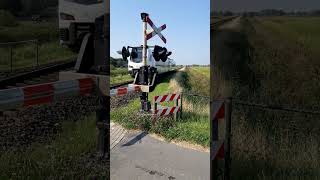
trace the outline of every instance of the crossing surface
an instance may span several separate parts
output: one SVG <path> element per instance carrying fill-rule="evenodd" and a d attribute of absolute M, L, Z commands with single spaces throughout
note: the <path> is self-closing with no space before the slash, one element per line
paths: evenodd
<path fill-rule="evenodd" d="M 209 179 L 210 172 L 209 171 L 209 153 L 185 148 L 172 143 L 169 143 L 158 139 L 151 135 L 141 131 L 129 131 L 122 133 L 125 137 L 121 138 L 121 135 L 117 135 L 121 140 L 112 147 L 110 160 L 111 164 L 111 172 L 110 176 L 112 180 L 120 180 L 124 179 L 137 180 L 151 180 L 155 179 L 164 180 L 177 180 L 181 179 L 186 180 L 205 180 Z M 121 126 L 113 124 L 111 127 L 111 134 L 116 131 L 120 132 Z"/>

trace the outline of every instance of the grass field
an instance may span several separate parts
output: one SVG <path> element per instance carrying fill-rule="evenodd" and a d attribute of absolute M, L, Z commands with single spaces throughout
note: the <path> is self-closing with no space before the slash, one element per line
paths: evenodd
<path fill-rule="evenodd" d="M 110 69 L 111 71 L 111 75 L 110 80 L 111 85 L 114 84 L 115 84 L 128 81 L 133 80 L 133 78 L 128 73 L 128 68 L 121 68 L 111 67 Z"/>
<path fill-rule="evenodd" d="M 232 79 L 224 84 L 231 84 L 233 97 L 254 103 L 259 103 L 312 110 L 320 109 L 319 79 L 320 75 L 319 42 L 320 35 L 316 32 L 320 30 L 319 22 L 320 18 L 284 17 L 271 17 L 267 18 L 258 18 L 242 19 L 242 33 L 246 36 L 250 46 L 249 59 L 242 59 L 244 63 L 259 82 L 259 86 L 250 86 L 253 81 L 240 82 Z M 237 179 L 320 179 L 320 174 L 319 152 L 320 142 L 319 116 L 279 111 L 273 111 L 234 105 L 233 109 L 232 134 L 232 176 Z"/>
<path fill-rule="evenodd" d="M 18 21 L 18 25 L 14 26 L 0 26 L 0 43 L 9 42 L 22 41 L 26 40 L 37 39 L 41 41 L 46 41 L 57 40 L 59 36 L 58 22 L 42 22 L 38 23 L 31 21 Z"/>
<path fill-rule="evenodd" d="M 34 143 L 28 150 L 21 152 L 14 151 L 6 152 L 2 152 L 0 156 L 0 179 L 23 179 L 27 177 L 31 179 L 42 179 L 45 177 L 55 179 L 63 177 L 68 179 L 88 177 L 96 175 L 107 176 L 107 167 L 100 167 L 98 162 L 90 162 L 96 157 L 90 157 L 90 155 L 94 155 L 96 151 L 97 136 L 95 116 L 94 114 L 90 116 L 75 122 L 71 121 L 62 123 L 62 131 L 53 141 L 48 144 L 38 144 Z"/>
<path fill-rule="evenodd" d="M 197 98 L 191 96 L 183 95 L 183 110 L 182 119 L 177 118 L 176 122 L 173 118 L 160 118 L 155 125 L 151 125 L 152 118 L 149 116 L 139 114 L 140 103 L 139 99 L 132 100 L 127 106 L 114 109 L 111 110 L 111 119 L 116 122 L 117 122 L 130 129 L 140 129 L 159 134 L 169 140 L 186 141 L 208 147 L 209 145 L 209 126 L 209 98 L 205 99 Z M 206 76 L 201 74 L 197 77 L 199 80 L 191 79 L 195 77 L 195 72 L 201 70 L 200 68 L 197 69 L 189 68 L 185 71 L 177 72 L 176 74 L 161 81 L 153 92 L 149 94 L 149 98 L 153 97 L 156 95 L 162 95 L 183 90 L 183 92 L 198 93 L 192 90 L 209 89 L 208 85 L 209 79 L 206 79 Z M 205 82 L 203 86 L 199 86 L 199 81 Z M 204 71 L 208 72 L 207 68 L 203 68 Z M 210 92 L 205 92 L 204 96 Z"/>
<path fill-rule="evenodd" d="M 42 65 L 54 62 L 64 61 L 70 58 L 75 59 L 76 55 L 68 49 L 61 46 L 58 41 L 50 41 L 52 42 L 47 42 L 39 45 L 38 54 L 38 61 L 39 65 Z M 16 46 L 12 48 L 12 64 L 13 70 L 24 68 L 33 67 L 37 66 L 36 43 L 27 43 L 27 44 Z M 9 71 L 11 68 L 11 52 L 10 47 L 0 47 L 0 52 L 2 55 L 0 58 L 0 70 L 5 71 Z"/>
<path fill-rule="evenodd" d="M 253 21 L 254 27 L 258 33 L 252 36 L 250 40 L 254 47 L 256 52 L 254 57 L 256 60 L 254 65 L 254 69 L 259 74 L 263 74 L 265 78 L 262 79 L 262 85 L 266 87 L 260 89 L 264 91 L 261 97 L 264 96 L 269 97 L 276 94 L 278 94 L 270 100 L 273 101 L 278 98 L 276 101 L 283 104 L 303 106 L 307 108 L 320 107 L 319 77 L 320 73 L 320 61 L 318 60 L 320 47 L 320 33 L 316 33 L 320 31 L 320 18 L 308 18 L 274 17 L 276 18 L 271 18 Z M 267 98 L 262 101 L 267 101 Z"/>
<path fill-rule="evenodd" d="M 76 54 L 75 54 L 67 48 L 61 46 L 58 39 L 59 35 L 58 26 L 57 22 L 43 22 L 39 23 L 27 21 L 20 21 L 17 25 L 13 26 L 0 26 L 0 43 L 13 42 L 29 40 L 39 40 L 39 47 L 38 51 L 39 55 L 39 65 L 65 60 L 72 57 L 76 57 Z M 24 43 L 12 47 L 12 55 L 13 69 L 19 69 L 29 67 L 34 67 L 36 64 L 36 52 L 37 52 L 35 43 Z M 1 57 L 0 58 L 0 71 L 6 71 L 10 70 L 11 47 L 7 45 L 1 45 L 0 48 Z"/>

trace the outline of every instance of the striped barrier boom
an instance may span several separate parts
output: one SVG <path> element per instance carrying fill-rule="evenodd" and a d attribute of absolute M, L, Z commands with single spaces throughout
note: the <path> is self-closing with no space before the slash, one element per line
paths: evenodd
<path fill-rule="evenodd" d="M 156 103 L 167 102 L 176 100 L 181 98 L 180 94 L 170 94 L 166 95 L 160 96 L 155 96 L 154 98 L 154 102 Z"/>
<path fill-rule="evenodd" d="M 175 106 L 173 107 L 165 107 L 154 110 L 154 115 L 161 116 L 166 116 L 172 114 L 176 114 L 174 113 L 180 112 L 181 108 L 180 110 L 180 107 Z"/>
<path fill-rule="evenodd" d="M 181 100 L 181 95 L 179 94 L 166 94 L 168 95 L 159 96 L 155 96 L 154 99 L 154 109 L 153 114 L 157 116 L 165 116 L 173 114 L 177 114 L 176 113 L 181 111 L 181 109 L 178 104 L 178 101 L 176 105 L 172 107 L 162 106 L 159 105 L 159 108 L 157 105 L 158 103 L 174 101 Z"/>
<path fill-rule="evenodd" d="M 0 90 L 0 110 L 7 110 L 14 109 L 36 105 L 51 103 L 57 100 L 62 99 L 67 97 L 78 96 L 86 96 L 92 94 L 95 90 L 95 84 L 93 78 L 84 78 L 80 79 L 63 81 L 59 81 L 52 83 L 48 83 L 28 86 L 8 89 Z"/>
<path fill-rule="evenodd" d="M 212 155 L 212 159 L 224 159 L 224 140 L 220 140 L 222 141 L 213 141 L 212 144 L 211 150 L 213 154 Z M 225 103 L 221 101 L 217 101 L 219 102 L 214 102 L 213 109 L 214 107 L 213 118 L 215 120 L 220 120 L 225 118 Z"/>
<path fill-rule="evenodd" d="M 122 96 L 127 94 L 131 92 L 140 92 L 141 90 L 140 86 L 138 85 L 130 84 L 126 87 L 122 87 L 114 89 L 111 89 L 110 91 L 110 95 L 111 97 L 118 96 Z"/>

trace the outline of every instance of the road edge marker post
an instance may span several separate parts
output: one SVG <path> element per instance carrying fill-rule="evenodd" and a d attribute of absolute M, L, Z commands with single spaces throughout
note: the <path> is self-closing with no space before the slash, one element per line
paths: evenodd
<path fill-rule="evenodd" d="M 218 173 L 218 159 L 224 159 L 225 147 L 224 148 L 225 143 L 224 139 L 220 139 L 219 136 L 219 122 L 220 118 L 225 120 L 225 106 L 226 102 L 223 100 L 214 100 L 210 102 L 210 130 L 210 178 L 211 180 L 215 180 L 219 178 L 220 173 Z"/>
<path fill-rule="evenodd" d="M 222 174 L 218 173 L 218 159 L 223 159 L 224 163 L 223 180 L 230 180 L 231 152 L 231 125 L 232 103 L 232 98 L 230 97 L 225 100 L 214 100 L 210 102 L 210 121 L 210 140 L 210 180 L 216 180 Z M 219 119 L 223 119 L 225 123 L 224 128 L 224 135 L 223 140 L 219 138 Z"/>
<path fill-rule="evenodd" d="M 231 166 L 231 135 L 232 137 L 231 130 L 231 126 L 232 120 L 231 122 L 232 116 L 232 98 L 230 97 L 228 97 L 225 102 L 225 141 L 224 146 L 225 152 L 224 150 L 225 165 L 224 169 L 225 169 L 224 175 L 224 179 L 226 180 L 230 180 L 231 178 L 231 174 L 230 170 Z"/>

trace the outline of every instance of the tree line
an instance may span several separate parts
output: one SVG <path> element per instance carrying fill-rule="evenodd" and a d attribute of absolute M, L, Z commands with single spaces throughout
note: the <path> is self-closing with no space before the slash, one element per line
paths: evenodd
<path fill-rule="evenodd" d="M 224 11 L 214 11 L 210 14 L 213 16 L 231 16 L 235 15 L 254 16 L 320 16 L 320 10 L 301 11 L 286 11 L 279 9 L 263 9 L 265 10 L 257 11 L 245 11 L 238 13 L 240 12 Z"/>
<path fill-rule="evenodd" d="M 10 12 L 16 16 L 22 16 L 36 14 L 40 13 L 43 9 L 45 9 L 49 7 L 53 7 L 58 6 L 58 0 L 0 0 L 0 10 L 5 10 Z"/>

